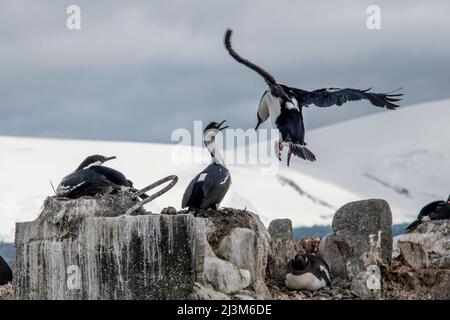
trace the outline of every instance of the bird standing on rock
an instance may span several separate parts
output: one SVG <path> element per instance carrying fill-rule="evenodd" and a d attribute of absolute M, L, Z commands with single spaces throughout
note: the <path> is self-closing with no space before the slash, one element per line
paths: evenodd
<path fill-rule="evenodd" d="M 340 106 L 348 101 L 367 100 L 372 104 L 378 107 L 382 107 L 388 109 L 394 109 L 399 106 L 395 102 L 400 100 L 401 94 L 393 94 L 393 92 L 385 94 L 368 92 L 370 89 L 362 90 L 346 88 L 345 89 L 333 88 L 325 88 L 312 91 L 308 91 L 292 87 L 277 83 L 274 77 L 260 67 L 238 55 L 236 51 L 232 48 L 231 42 L 232 30 L 228 29 L 225 35 L 225 46 L 231 56 L 238 62 L 253 70 L 263 77 L 268 86 L 262 97 L 258 108 L 257 115 L 258 122 L 255 129 L 270 117 L 272 122 L 273 127 L 279 130 L 281 136 L 280 140 L 276 142 L 275 147 L 278 157 L 281 161 L 281 152 L 284 146 L 288 147 L 287 165 L 289 166 L 291 156 L 293 154 L 306 160 L 315 161 L 317 157 L 306 147 L 305 136 L 305 129 L 303 121 L 303 107 L 307 107 L 312 104 L 319 107 L 329 107 L 333 105 Z"/>
<path fill-rule="evenodd" d="M 204 142 L 209 152 L 210 152 L 212 161 L 210 165 L 197 175 L 190 183 L 185 191 L 182 201 L 182 209 L 187 207 L 191 210 L 197 211 L 210 209 L 217 210 L 221 202 L 225 196 L 231 184 L 231 178 L 230 173 L 226 167 L 218 149 L 216 151 L 215 138 L 218 133 L 229 126 L 223 126 L 225 121 L 220 122 L 222 123 L 212 122 L 204 129 Z"/>
<path fill-rule="evenodd" d="M 74 172 L 63 178 L 56 191 L 57 196 L 69 198 L 78 198 L 84 196 L 93 196 L 111 193 L 125 188 L 133 192 L 139 191 L 133 187 L 133 183 L 129 180 L 120 172 L 114 169 L 107 167 L 101 165 L 106 162 L 117 158 L 115 156 L 109 157 L 98 155 L 93 155 L 86 158 L 78 167 Z M 143 199 L 148 197 L 145 193 L 139 196 Z"/>

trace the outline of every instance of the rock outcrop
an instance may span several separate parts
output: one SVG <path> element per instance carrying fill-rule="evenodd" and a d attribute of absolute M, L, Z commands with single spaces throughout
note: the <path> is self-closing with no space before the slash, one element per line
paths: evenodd
<path fill-rule="evenodd" d="M 271 221 L 268 230 L 271 237 L 271 253 L 269 257 L 269 264 L 267 270 L 268 277 L 276 281 L 280 281 L 284 280 L 286 273 L 286 264 L 294 257 L 297 252 L 293 237 L 292 224 L 291 220 L 287 219 L 278 219 Z"/>
<path fill-rule="evenodd" d="M 391 216 L 388 204 L 382 200 L 369 200 L 350 203 L 339 209 L 333 219 L 333 232 L 320 241 L 313 237 L 301 240 L 298 251 L 320 255 L 330 266 L 332 286 L 315 292 L 288 290 L 283 283 L 285 263 L 297 252 L 292 237 L 292 228 L 290 220 L 276 220 L 266 229 L 257 215 L 244 210 L 224 209 L 197 212 L 196 217 L 188 212 L 178 212 L 173 208 L 164 209 L 164 214 L 149 214 L 141 209 L 131 216 L 124 213 L 137 202 L 125 190 L 119 194 L 68 200 L 53 197 L 46 200 L 40 216 L 35 222 L 17 223 L 15 265 L 13 285 L 0 286 L 0 299 L 68 299 L 357 299 L 361 298 L 396 299 L 450 299 L 450 244 L 449 239 L 450 221 L 434 221 L 423 223 L 413 232 L 395 238 L 392 253 Z"/>
<path fill-rule="evenodd" d="M 197 217 L 187 213 L 149 214 L 142 209 L 131 216 L 124 214 L 135 202 L 129 193 L 125 191 L 115 195 L 107 195 L 100 198 L 88 197 L 72 200 L 51 197 L 46 200 L 39 218 L 35 221 L 16 224 L 16 265 L 14 287 L 16 299 L 175 299 L 244 298 L 258 299 L 270 296 L 264 280 L 270 246 L 270 236 L 257 216 L 250 212 L 228 209 L 217 211 L 200 212 Z"/>
<path fill-rule="evenodd" d="M 191 294 L 196 274 L 196 260 L 203 258 L 196 255 L 195 238 L 196 219 L 191 215 L 146 215 L 128 216 L 123 214 L 132 204 L 131 194 L 125 192 L 118 195 L 110 195 L 100 198 L 84 198 L 73 200 L 47 199 L 41 215 L 36 221 L 16 224 L 16 258 L 14 283 L 15 299 L 185 299 Z"/>
<path fill-rule="evenodd" d="M 206 219 L 206 241 L 204 269 L 204 280 L 199 280 L 199 296 L 205 293 L 205 288 L 209 290 L 208 295 L 214 295 L 211 290 L 229 294 L 237 299 L 246 298 L 258 299 L 271 298 L 265 283 L 265 276 L 270 247 L 270 236 L 257 215 L 247 211 L 228 209 L 223 209 L 219 211 L 200 211 L 196 217 Z"/>
<path fill-rule="evenodd" d="M 416 270 L 424 268 L 450 269 L 450 220 L 435 221 L 435 220 L 421 223 L 413 232 L 400 235 L 394 238 L 394 251 L 393 255 L 396 259 L 400 256 L 409 266 Z"/>
<path fill-rule="evenodd" d="M 351 281 L 353 290 L 362 296 L 371 296 L 375 289 L 380 289 L 380 268 L 387 268 L 390 264 L 392 252 L 392 216 L 388 203 L 383 200 L 367 200 L 354 202 L 345 205 L 336 212 L 332 222 L 333 233 L 326 236 L 321 240 L 319 248 L 321 257 L 327 262 L 330 268 L 331 276 L 335 281 L 341 279 Z"/>
<path fill-rule="evenodd" d="M 436 220 L 421 223 L 414 231 L 409 233 L 400 235 L 394 238 L 393 262 L 385 280 L 385 285 L 387 293 L 398 292 L 402 298 L 413 299 L 450 299 L 450 220 Z"/>

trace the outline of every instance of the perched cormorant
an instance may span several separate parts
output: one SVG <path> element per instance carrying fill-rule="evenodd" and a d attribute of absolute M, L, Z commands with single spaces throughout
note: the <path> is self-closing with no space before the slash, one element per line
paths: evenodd
<path fill-rule="evenodd" d="M 216 151 L 215 140 L 215 136 L 222 130 L 229 127 L 228 126 L 222 127 L 225 121 L 221 122 L 222 123 L 212 122 L 204 129 L 204 142 L 212 158 L 212 163 L 192 180 L 185 191 L 182 201 L 182 208 L 188 207 L 189 209 L 194 211 L 212 209 L 217 210 L 221 202 L 229 189 L 231 182 L 230 174 L 223 161 L 218 151 Z"/>
<path fill-rule="evenodd" d="M 425 221 L 436 220 L 450 219 L 450 194 L 447 201 L 435 201 L 430 203 L 422 208 L 416 220 L 409 225 L 405 230 L 409 232 L 413 230 L 420 224 Z"/>
<path fill-rule="evenodd" d="M 125 188 L 129 189 L 133 192 L 139 191 L 133 187 L 133 183 L 129 180 L 120 172 L 111 168 L 102 166 L 103 163 L 116 158 L 115 156 L 107 157 L 100 155 L 93 155 L 86 158 L 78 167 L 74 172 L 64 177 L 58 187 L 56 192 L 58 196 L 70 198 L 78 198 L 84 196 L 92 196 L 106 194 Z M 145 193 L 139 196 L 143 199 L 148 197 Z"/>
<path fill-rule="evenodd" d="M 393 94 L 393 92 L 385 94 L 369 92 L 370 88 L 365 90 L 329 88 L 325 88 L 312 91 L 308 91 L 292 87 L 277 83 L 273 76 L 255 64 L 239 56 L 236 51 L 232 48 L 231 41 L 232 30 L 227 29 L 224 40 L 226 48 L 231 56 L 237 61 L 253 70 L 263 77 L 269 88 L 264 93 L 260 101 L 257 116 L 258 122 L 255 129 L 262 123 L 270 117 L 271 118 L 273 127 L 279 130 L 281 138 L 275 145 L 280 161 L 281 159 L 281 152 L 285 144 L 289 148 L 288 152 L 287 165 L 289 166 L 290 159 L 292 154 L 300 157 L 306 160 L 315 161 L 317 157 L 306 147 L 305 136 L 305 129 L 303 121 L 302 109 L 312 104 L 319 107 L 329 107 L 333 105 L 340 106 L 349 101 L 355 101 L 365 99 L 377 107 L 383 107 L 387 109 L 394 109 L 399 106 L 395 102 L 400 100 L 401 94 Z"/>

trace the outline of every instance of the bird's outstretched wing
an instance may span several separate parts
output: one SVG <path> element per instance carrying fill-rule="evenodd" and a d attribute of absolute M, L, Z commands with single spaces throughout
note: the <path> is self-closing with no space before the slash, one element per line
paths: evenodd
<path fill-rule="evenodd" d="M 276 80 L 266 71 L 260 67 L 246 59 L 242 58 L 233 48 L 231 42 L 232 31 L 231 29 L 227 29 L 225 34 L 224 41 L 225 46 L 230 55 L 238 62 L 244 65 L 253 70 L 261 76 L 262 76 L 268 85 L 272 85 L 276 84 Z"/>
<path fill-rule="evenodd" d="M 349 101 L 368 100 L 375 106 L 393 110 L 400 106 L 396 102 L 401 100 L 400 97 L 404 94 L 384 93 L 378 93 L 368 92 L 371 88 L 364 90 L 353 89 L 347 88 L 343 89 L 335 88 L 327 88 L 315 90 L 310 92 L 294 88 L 290 88 L 295 94 L 300 105 L 307 106 L 311 104 L 320 107 L 329 107 L 335 105 L 340 106 Z"/>

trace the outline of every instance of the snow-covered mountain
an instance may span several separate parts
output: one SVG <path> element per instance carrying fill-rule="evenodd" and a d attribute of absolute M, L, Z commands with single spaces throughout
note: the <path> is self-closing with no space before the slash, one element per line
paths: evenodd
<path fill-rule="evenodd" d="M 316 154 L 318 161 L 311 163 L 296 158 L 291 161 L 291 167 L 286 169 L 284 160 L 277 174 L 263 174 L 258 165 L 229 165 L 232 178 L 232 186 L 222 205 L 249 209 L 259 214 L 265 223 L 276 218 L 290 218 L 295 226 L 305 226 L 329 224 L 336 209 L 350 201 L 369 198 L 384 198 L 390 203 L 395 223 L 407 222 L 416 216 L 421 206 L 432 200 L 445 198 L 450 192 L 450 100 L 444 100 L 381 113 L 307 132 L 307 139 L 310 149 Z M 190 164 L 174 161 L 174 145 L 121 142 L 89 141 L 0 137 L 0 240 L 12 241 L 14 237 L 14 222 L 35 219 L 46 196 L 53 194 L 50 181 L 56 186 L 64 175 L 72 171 L 87 156 L 93 154 L 115 155 L 119 158 L 107 164 L 123 172 L 134 182 L 136 187 L 142 187 L 168 175 L 175 174 L 179 176 L 179 182 L 174 188 L 147 206 L 148 211 L 158 212 L 167 205 L 180 208 L 182 195 L 189 181 L 204 168 L 205 164 Z M 205 156 L 205 151 L 198 148 L 187 148 L 198 156 Z"/>

